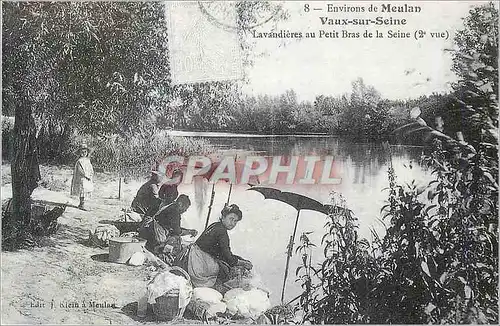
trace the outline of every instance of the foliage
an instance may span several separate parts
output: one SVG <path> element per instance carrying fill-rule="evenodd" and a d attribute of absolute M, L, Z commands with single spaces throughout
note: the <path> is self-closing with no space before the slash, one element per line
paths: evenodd
<path fill-rule="evenodd" d="M 381 100 L 381 95 L 374 87 L 366 85 L 362 79 L 360 78 L 352 82 L 352 91 L 347 109 L 342 112 L 341 123 L 342 127 L 346 130 L 353 129 L 360 133 L 364 134 L 370 130 L 369 122 L 373 119 L 377 119 L 378 112 L 377 108 L 378 104 Z"/>
<path fill-rule="evenodd" d="M 281 305 L 275 306 L 271 308 L 264 312 L 264 314 L 269 320 L 273 325 L 278 325 L 287 324 L 291 323 L 294 318 L 295 318 L 294 311 L 293 307 L 290 305 L 283 304 Z"/>
<path fill-rule="evenodd" d="M 327 231 L 323 237 L 325 258 L 317 272 L 312 265 L 308 252 L 310 245 L 306 235 L 302 236 L 300 250 L 303 256 L 303 263 L 297 271 L 303 290 L 300 303 L 305 319 L 314 323 L 409 323 L 413 324 L 432 323 L 498 323 L 498 244 L 497 240 L 498 184 L 492 176 L 494 172 L 485 165 L 485 159 L 482 153 L 460 155 L 460 151 L 456 152 L 444 150 L 437 141 L 435 149 L 425 160 L 436 178 L 423 188 L 414 183 L 398 185 L 393 168 L 389 168 L 389 193 L 388 204 L 381 209 L 388 224 L 385 236 L 381 239 L 377 237 L 372 245 L 357 236 L 355 219 L 347 209 L 334 211 L 328 216 Z"/>
<path fill-rule="evenodd" d="M 188 128 L 194 130 L 213 130 L 231 128 L 230 126 L 232 119 L 228 111 L 233 106 L 238 103 L 240 89 L 235 82 L 214 82 L 208 83 L 177 86 L 173 87 L 173 105 L 162 114 L 160 122 L 161 126 L 173 127 L 183 129 Z"/>
<path fill-rule="evenodd" d="M 124 176 L 142 176 L 145 172 L 150 170 L 158 162 L 170 155 L 178 155 L 182 156 L 207 154 L 213 151 L 210 145 L 205 141 L 197 139 L 180 137 L 171 137 L 163 132 L 153 130 L 150 132 L 145 132 L 126 138 L 118 137 L 96 138 L 91 142 L 94 149 L 91 159 L 96 169 L 106 171 L 115 171 L 119 172 Z"/>
<path fill-rule="evenodd" d="M 447 148 L 438 142 L 434 151 L 427 161 L 438 181 L 429 190 L 428 199 L 436 205 L 436 211 L 431 211 L 431 219 L 435 224 L 436 231 L 448 235 L 447 242 L 439 239 L 438 247 L 439 253 L 438 257 L 447 263 L 438 264 L 438 272 L 444 280 L 446 293 L 442 296 L 449 302 L 454 301 L 455 307 L 437 307 L 437 319 L 452 322 L 481 322 L 498 323 L 498 242 L 498 219 L 498 36 L 498 12 L 493 3 L 472 8 L 464 22 L 465 28 L 457 33 L 455 40 L 458 49 L 454 53 L 454 69 L 459 77 L 459 82 L 455 85 L 457 101 L 460 105 L 465 138 L 474 149 L 472 153 L 463 151 L 462 148 Z"/>
<path fill-rule="evenodd" d="M 2 235 L 2 250 L 30 249 L 36 246 L 42 246 L 45 242 L 43 237 L 53 234 L 56 232 L 59 226 L 57 222 L 58 217 L 64 213 L 66 206 L 56 206 L 49 210 L 44 212 L 39 212 L 26 224 L 21 219 L 12 219 L 13 207 L 11 198 L 2 203 L 2 227 L 1 231 Z M 9 223 L 4 223 L 5 219 L 9 221 Z"/>
<path fill-rule="evenodd" d="M 301 263 L 302 263 L 296 270 L 296 276 L 298 277 L 296 281 L 300 283 L 303 291 L 299 299 L 299 304 L 305 314 L 309 313 L 312 308 L 312 303 L 315 298 L 314 298 L 313 277 L 317 276 L 318 270 L 312 266 L 312 249 L 317 246 L 310 241 L 308 235 L 313 232 L 305 232 L 301 234 L 300 239 L 299 238 L 300 243 L 297 247 L 295 253 L 300 252 L 302 260 Z"/>
<path fill-rule="evenodd" d="M 253 64 L 254 56 L 255 56 L 254 51 L 249 51 L 255 48 L 255 40 L 249 34 L 253 28 L 265 24 L 273 24 L 271 25 L 275 30 L 277 22 L 289 19 L 289 12 L 285 10 L 279 2 L 271 1 L 257 1 L 251 0 L 249 1 L 237 1 L 235 5 L 236 6 L 237 18 L 238 33 L 243 55 L 243 63 L 245 66 Z"/>
<path fill-rule="evenodd" d="M 438 116 L 443 119 L 445 132 L 452 135 L 461 132 L 466 136 L 465 140 L 476 147 L 481 143 L 498 143 L 498 136 L 495 131 L 498 125 L 498 12 L 493 3 L 477 6 L 470 10 L 469 14 L 464 20 L 465 28 L 457 32 L 455 38 L 456 48 L 451 50 L 453 57 L 453 70 L 460 79 L 454 86 L 454 92 L 442 95 L 434 94 L 428 97 L 422 97 L 408 102 L 410 107 L 419 106 L 422 111 L 421 117 L 426 121 L 433 123 Z"/>
<path fill-rule="evenodd" d="M 459 82 L 455 85 L 457 101 L 461 104 L 462 117 L 468 122 L 464 131 L 470 138 L 466 140 L 475 145 L 480 142 L 498 142 L 498 135 L 496 131 L 498 127 L 498 38 L 498 11 L 492 2 L 486 5 L 474 7 L 464 21 L 465 28 L 457 33 L 455 40 L 458 50 L 453 52 L 454 70 L 459 77 Z"/>
<path fill-rule="evenodd" d="M 497 211 L 498 186 L 481 160 L 481 154 L 472 154 L 467 157 L 462 157 L 443 150 L 438 141 L 435 150 L 426 160 L 436 178 L 424 190 L 420 190 L 414 183 L 404 186 L 391 182 L 390 198 L 385 217 L 390 219 L 390 225 L 380 247 L 383 257 L 380 261 L 380 274 L 372 294 L 384 300 L 374 300 L 376 307 L 373 319 L 378 323 L 396 322 L 401 323 L 498 323 L 498 290 Z"/>
<path fill-rule="evenodd" d="M 345 208 L 345 201 L 336 194 L 331 195 L 333 207 L 328 216 L 325 226 L 326 232 L 322 239 L 323 251 L 325 259 L 317 269 L 311 265 L 310 253 L 311 245 L 305 233 L 301 238 L 301 244 L 298 248 L 302 255 L 303 263 L 298 269 L 299 279 L 304 291 L 299 301 L 304 314 L 304 320 L 314 324 L 353 323 L 363 323 L 370 322 L 367 311 L 370 307 L 370 303 L 367 299 L 373 281 L 378 270 L 373 253 L 367 240 L 359 237 L 357 230 L 357 220 L 349 209 Z"/>
<path fill-rule="evenodd" d="M 444 287 L 445 293 L 441 299 L 449 303 L 455 300 L 454 307 L 441 308 L 443 302 L 438 306 L 440 315 L 436 318 L 453 322 L 481 322 L 498 323 L 498 241 L 497 222 L 498 206 L 498 185 L 492 174 L 499 175 L 488 167 L 487 160 L 482 150 L 465 158 L 455 154 L 451 159 L 442 159 L 449 153 L 438 148 L 428 161 L 438 182 L 431 187 L 428 193 L 431 204 L 437 205 L 436 209 L 429 212 L 429 222 L 432 226 L 431 230 L 436 238 L 436 233 L 446 235 L 444 239 L 438 238 L 434 251 L 439 262 L 436 273 Z"/>
<path fill-rule="evenodd" d="M 361 78 L 353 83 L 353 90 L 351 94 L 338 97 L 319 95 L 313 103 L 306 101 L 299 101 L 296 93 L 291 89 L 282 94 L 274 96 L 265 95 L 261 96 L 255 96 L 243 95 L 239 85 L 232 83 L 216 83 L 178 87 L 174 88 L 174 100 L 175 106 L 162 115 L 160 126 L 189 130 L 200 130 L 246 132 L 270 134 L 303 133 L 335 133 L 358 139 L 383 139 L 388 137 L 391 130 L 407 121 L 407 110 L 404 102 L 383 100 L 380 95 L 373 87 L 365 85 Z"/>
<path fill-rule="evenodd" d="M 12 132 L 14 128 L 14 120 L 16 120 L 12 117 L 4 116 L 2 116 L 2 133 L 5 133 Z"/>
<path fill-rule="evenodd" d="M 42 121 L 46 121 L 49 125 L 58 122 L 64 128 L 70 126 L 90 134 L 102 134 L 143 128 L 149 121 L 143 118 L 153 115 L 156 109 L 165 103 L 165 95 L 168 91 L 169 69 L 166 42 L 167 31 L 162 3 L 152 2 L 138 2 L 26 3 L 21 2 L 4 4 L 3 41 L 3 56 L 4 106 L 8 108 L 30 103 L 35 106 L 35 114 L 40 123 L 39 128 L 45 127 Z M 24 70 L 24 64 L 32 68 L 27 74 Z M 19 92 L 21 88 L 27 89 L 25 96 Z"/>

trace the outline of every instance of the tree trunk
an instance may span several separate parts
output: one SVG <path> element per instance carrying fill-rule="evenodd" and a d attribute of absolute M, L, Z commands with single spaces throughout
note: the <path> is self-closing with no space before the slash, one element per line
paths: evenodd
<path fill-rule="evenodd" d="M 14 158 L 11 165 L 12 183 L 12 196 L 13 212 L 12 216 L 14 220 L 20 222 L 23 227 L 28 227 L 31 219 L 31 202 L 30 197 L 37 184 L 41 177 L 40 175 L 36 137 L 35 121 L 32 115 L 32 107 L 28 104 L 24 104 L 16 107 L 14 130 Z"/>

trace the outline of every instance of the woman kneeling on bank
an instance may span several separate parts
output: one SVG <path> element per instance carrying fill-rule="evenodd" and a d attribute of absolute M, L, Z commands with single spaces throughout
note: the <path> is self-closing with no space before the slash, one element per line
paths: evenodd
<path fill-rule="evenodd" d="M 187 270 L 195 287 L 213 287 L 216 283 L 221 284 L 228 280 L 229 272 L 230 267 L 240 266 L 250 271 L 253 267 L 251 262 L 231 253 L 229 237 L 227 231 L 233 229 L 242 218 L 242 213 L 237 205 L 233 204 L 225 207 L 221 212 L 220 221 L 210 225 L 190 248 L 187 259 Z"/>

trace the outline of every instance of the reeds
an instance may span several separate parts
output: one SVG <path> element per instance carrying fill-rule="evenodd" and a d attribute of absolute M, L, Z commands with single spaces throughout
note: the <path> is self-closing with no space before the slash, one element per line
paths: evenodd
<path fill-rule="evenodd" d="M 190 155 L 203 155 L 212 152 L 213 148 L 205 139 L 200 139 L 181 137 L 173 137 L 164 132 L 149 134 L 145 133 L 126 138 L 118 136 L 98 139 L 92 142 L 93 151 L 91 157 L 92 163 L 97 170 L 108 172 L 118 172 L 123 176 L 131 176 L 144 175 L 144 171 L 149 171 L 154 167 L 156 163 L 171 155 L 189 156 Z"/>

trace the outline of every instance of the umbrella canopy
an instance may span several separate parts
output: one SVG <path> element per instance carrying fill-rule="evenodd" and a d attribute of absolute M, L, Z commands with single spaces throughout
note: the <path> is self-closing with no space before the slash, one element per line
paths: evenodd
<path fill-rule="evenodd" d="M 272 199 L 286 203 L 298 210 L 306 210 L 317 211 L 328 215 L 329 209 L 333 206 L 329 205 L 325 205 L 316 200 L 306 196 L 297 193 L 282 191 L 278 189 L 267 187 L 255 186 L 248 189 L 249 190 L 253 190 L 259 192 L 263 195 L 265 199 Z"/>
<path fill-rule="evenodd" d="M 285 292 L 286 281 L 288 274 L 289 262 L 293 252 L 294 241 L 297 229 L 301 209 L 302 210 L 308 210 L 320 212 L 328 215 L 336 206 L 322 204 L 318 201 L 303 195 L 291 192 L 281 191 L 274 188 L 258 186 L 254 186 L 246 190 L 253 190 L 261 193 L 267 199 L 271 199 L 283 202 L 288 204 L 295 208 L 297 212 L 293 233 L 290 239 L 287 252 L 287 259 L 285 269 L 281 297 L 281 301 L 283 304 Z"/>

